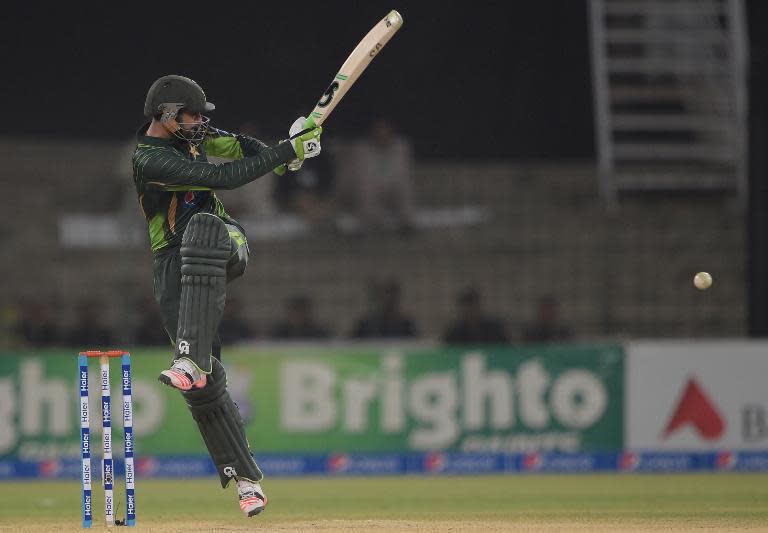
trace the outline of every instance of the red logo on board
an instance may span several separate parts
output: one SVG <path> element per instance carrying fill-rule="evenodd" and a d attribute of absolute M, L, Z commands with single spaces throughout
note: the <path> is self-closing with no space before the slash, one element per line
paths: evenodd
<path fill-rule="evenodd" d="M 536 452 L 532 453 L 529 453 L 524 456 L 522 462 L 522 466 L 524 470 L 535 470 L 541 467 L 543 460 L 541 454 Z"/>
<path fill-rule="evenodd" d="M 349 456 L 345 454 L 334 454 L 329 456 L 327 460 L 327 467 L 330 472 L 339 472 L 344 471 L 348 468 L 349 464 Z"/>
<path fill-rule="evenodd" d="M 665 439 L 682 427 L 688 425 L 692 425 L 700 436 L 707 440 L 716 440 L 722 436 L 725 428 L 725 420 L 714 404 L 699 384 L 694 378 L 690 378 L 687 383 L 678 403 L 663 433 Z"/>
<path fill-rule="evenodd" d="M 619 462 L 619 469 L 622 471 L 631 471 L 636 470 L 640 462 L 640 456 L 636 453 L 630 452 L 626 452 L 620 455 Z"/>
<path fill-rule="evenodd" d="M 716 467 L 721 470 L 731 469 L 735 466 L 736 460 L 736 455 L 732 452 L 722 452 L 717 455 L 716 460 Z"/>
<path fill-rule="evenodd" d="M 46 477 L 52 477 L 57 476 L 61 469 L 61 466 L 58 460 L 53 459 L 49 460 L 44 460 L 39 463 L 39 475 Z"/>
<path fill-rule="evenodd" d="M 428 453 L 425 459 L 425 469 L 430 472 L 434 472 L 439 471 L 443 469 L 445 464 L 445 455 L 442 453 Z"/>
<path fill-rule="evenodd" d="M 158 467 L 157 463 L 154 458 L 148 457 L 142 457 L 137 460 L 135 468 L 139 474 L 148 476 L 153 474 L 157 471 Z"/>

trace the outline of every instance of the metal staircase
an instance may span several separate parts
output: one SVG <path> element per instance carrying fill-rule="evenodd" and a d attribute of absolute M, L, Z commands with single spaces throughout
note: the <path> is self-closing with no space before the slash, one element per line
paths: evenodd
<path fill-rule="evenodd" d="M 589 0 L 590 9 L 596 140 L 601 193 L 608 204 L 615 207 L 620 193 L 628 191 L 707 190 L 735 193 L 743 206 L 746 198 L 747 101 L 746 84 L 747 58 L 746 31 L 743 0 Z"/>

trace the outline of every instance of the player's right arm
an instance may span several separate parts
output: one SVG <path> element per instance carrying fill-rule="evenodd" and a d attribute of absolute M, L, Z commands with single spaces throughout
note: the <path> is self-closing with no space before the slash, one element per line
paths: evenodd
<path fill-rule="evenodd" d="M 145 186 L 172 189 L 178 187 L 213 189 L 233 189 L 246 184 L 268 173 L 274 168 L 294 159 L 297 154 L 290 143 L 282 143 L 274 147 L 265 147 L 256 155 L 217 165 L 189 160 L 173 148 L 144 145 L 140 144 L 133 160 L 135 177 Z"/>

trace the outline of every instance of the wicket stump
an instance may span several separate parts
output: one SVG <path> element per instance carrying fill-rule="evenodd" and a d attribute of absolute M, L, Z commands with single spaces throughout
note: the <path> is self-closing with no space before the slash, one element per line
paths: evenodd
<path fill-rule="evenodd" d="M 135 491 L 134 446 L 131 379 L 131 362 L 129 353 L 122 351 L 87 351 L 80 353 L 78 358 L 79 374 L 81 433 L 81 454 L 82 466 L 81 470 L 82 490 L 83 527 L 88 528 L 92 526 L 92 481 L 88 371 L 88 358 L 100 358 L 102 439 L 102 481 L 105 492 L 105 511 L 106 525 L 110 527 L 116 524 L 131 526 L 135 526 Z M 124 522 L 115 521 L 114 510 L 114 463 L 112 454 L 110 364 L 110 358 L 121 357 L 121 371 L 124 441 L 124 454 L 126 505 L 126 517 Z"/>

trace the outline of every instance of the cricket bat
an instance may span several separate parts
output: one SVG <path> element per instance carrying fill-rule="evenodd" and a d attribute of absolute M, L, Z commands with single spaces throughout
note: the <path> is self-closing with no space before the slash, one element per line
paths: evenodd
<path fill-rule="evenodd" d="M 330 84 L 317 103 L 307 120 L 307 127 L 320 126 L 327 119 L 344 96 L 372 61 L 403 24 L 403 18 L 396 10 L 392 10 L 389 14 L 376 24 L 359 43 L 344 62 Z"/>

